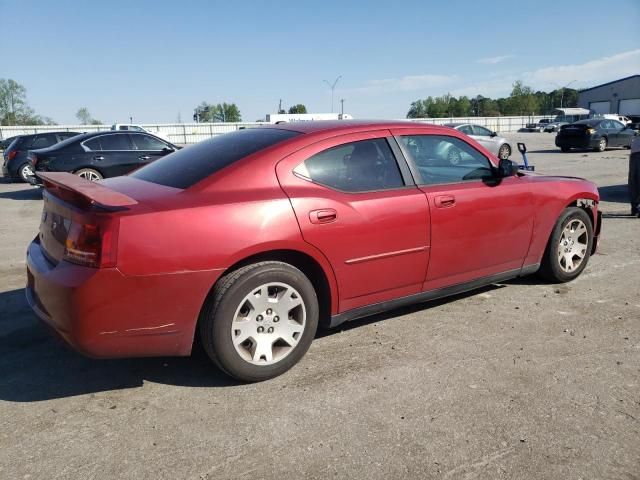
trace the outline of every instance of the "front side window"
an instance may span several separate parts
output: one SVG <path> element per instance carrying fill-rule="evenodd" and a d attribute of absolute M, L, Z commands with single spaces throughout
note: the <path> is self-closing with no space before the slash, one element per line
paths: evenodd
<path fill-rule="evenodd" d="M 436 135 L 410 135 L 398 137 L 401 145 L 420 176 L 419 181 L 421 185 L 431 185 L 483 180 L 493 178 L 494 175 L 491 162 L 481 153 L 467 143 L 455 137 Z"/>
<path fill-rule="evenodd" d="M 386 190 L 404 187 L 404 183 L 395 158 L 385 138 L 381 138 L 348 143 L 330 148 L 312 156 L 296 167 L 294 171 L 297 175 L 314 182 L 341 191 L 353 193 L 358 192 Z"/>
<path fill-rule="evenodd" d="M 459 126 L 459 131 L 460 131 L 465 134 L 469 135 L 473 135 L 473 131 L 470 125 L 465 125 L 460 127 Z"/>
<path fill-rule="evenodd" d="M 158 139 L 148 135 L 140 134 L 132 134 L 131 137 L 135 146 L 137 150 L 156 151 L 160 151 L 168 147 L 168 145 Z"/>
<path fill-rule="evenodd" d="M 624 127 L 624 125 L 620 122 L 616 120 L 611 120 L 612 127 L 610 128 L 619 129 L 625 128 Z"/>
<path fill-rule="evenodd" d="M 492 131 L 484 127 L 478 125 L 474 125 L 472 126 L 474 133 L 474 135 L 481 136 L 491 136 L 492 132 Z"/>

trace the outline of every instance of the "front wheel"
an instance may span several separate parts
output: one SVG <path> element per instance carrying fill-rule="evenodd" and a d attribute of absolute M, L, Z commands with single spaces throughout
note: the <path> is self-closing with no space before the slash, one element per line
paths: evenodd
<path fill-rule="evenodd" d="M 580 208 L 570 207 L 565 209 L 556 222 L 547 246 L 539 272 L 545 278 L 553 282 L 565 283 L 574 279 L 584 270 L 588 262 L 593 242 L 593 231 L 591 221 L 588 214 Z"/>
<path fill-rule="evenodd" d="M 238 380 L 250 382 L 262 381 L 278 376 L 293 367 L 306 353 L 316 333 L 319 313 L 317 296 L 312 284 L 300 270 L 283 262 L 267 261 L 249 265 L 227 275 L 218 281 L 204 308 L 199 321 L 199 333 L 204 348 L 210 358 L 225 372 Z"/>
<path fill-rule="evenodd" d="M 596 146 L 594 150 L 598 152 L 603 152 L 606 150 L 607 146 L 607 139 L 604 137 L 602 137 L 599 141 L 597 146 Z"/>
<path fill-rule="evenodd" d="M 504 159 L 504 160 L 508 159 L 511 154 L 511 148 L 508 144 L 504 143 L 500 148 L 498 154 L 499 159 Z"/>

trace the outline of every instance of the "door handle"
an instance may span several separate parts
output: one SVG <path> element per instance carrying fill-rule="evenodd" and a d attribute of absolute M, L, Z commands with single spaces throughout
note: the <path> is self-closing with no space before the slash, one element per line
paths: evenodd
<path fill-rule="evenodd" d="M 105 159 L 105 157 L 103 156 L 94 156 L 93 159 L 97 161 L 101 161 Z"/>
<path fill-rule="evenodd" d="M 444 208 L 453 207 L 455 204 L 455 197 L 452 195 L 443 195 L 439 196 L 436 196 L 434 200 L 435 206 L 438 208 Z"/>
<path fill-rule="evenodd" d="M 151 157 L 147 155 L 142 156 L 138 157 L 139 160 L 143 160 L 145 161 L 150 159 Z"/>
<path fill-rule="evenodd" d="M 319 210 L 314 210 L 309 212 L 309 216 L 311 223 L 317 224 L 330 223 L 336 221 L 337 217 L 337 211 L 334 209 L 321 209 Z"/>

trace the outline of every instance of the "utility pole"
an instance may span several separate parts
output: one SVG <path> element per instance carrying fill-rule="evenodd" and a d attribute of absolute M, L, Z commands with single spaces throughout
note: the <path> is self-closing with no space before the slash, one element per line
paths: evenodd
<path fill-rule="evenodd" d="M 280 99 L 279 102 L 279 104 L 277 112 L 279 115 L 282 111 L 282 99 Z"/>
<path fill-rule="evenodd" d="M 344 115 L 344 105 L 345 99 L 342 99 L 340 100 L 341 104 L 341 115 Z"/>
<path fill-rule="evenodd" d="M 327 80 L 323 80 L 331 89 L 331 113 L 333 113 L 334 109 L 334 93 L 335 87 L 342 75 L 339 75 L 335 80 L 333 83 L 329 83 Z"/>

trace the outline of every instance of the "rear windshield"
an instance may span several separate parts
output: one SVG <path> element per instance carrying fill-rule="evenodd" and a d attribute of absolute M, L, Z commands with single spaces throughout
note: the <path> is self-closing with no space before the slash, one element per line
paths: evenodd
<path fill-rule="evenodd" d="M 299 132 L 279 129 L 268 129 L 252 128 L 224 134 L 188 147 L 166 156 L 134 172 L 131 176 L 143 180 L 172 187 L 184 189 L 189 187 L 212 174 L 233 163 L 254 153 L 300 134 Z"/>

